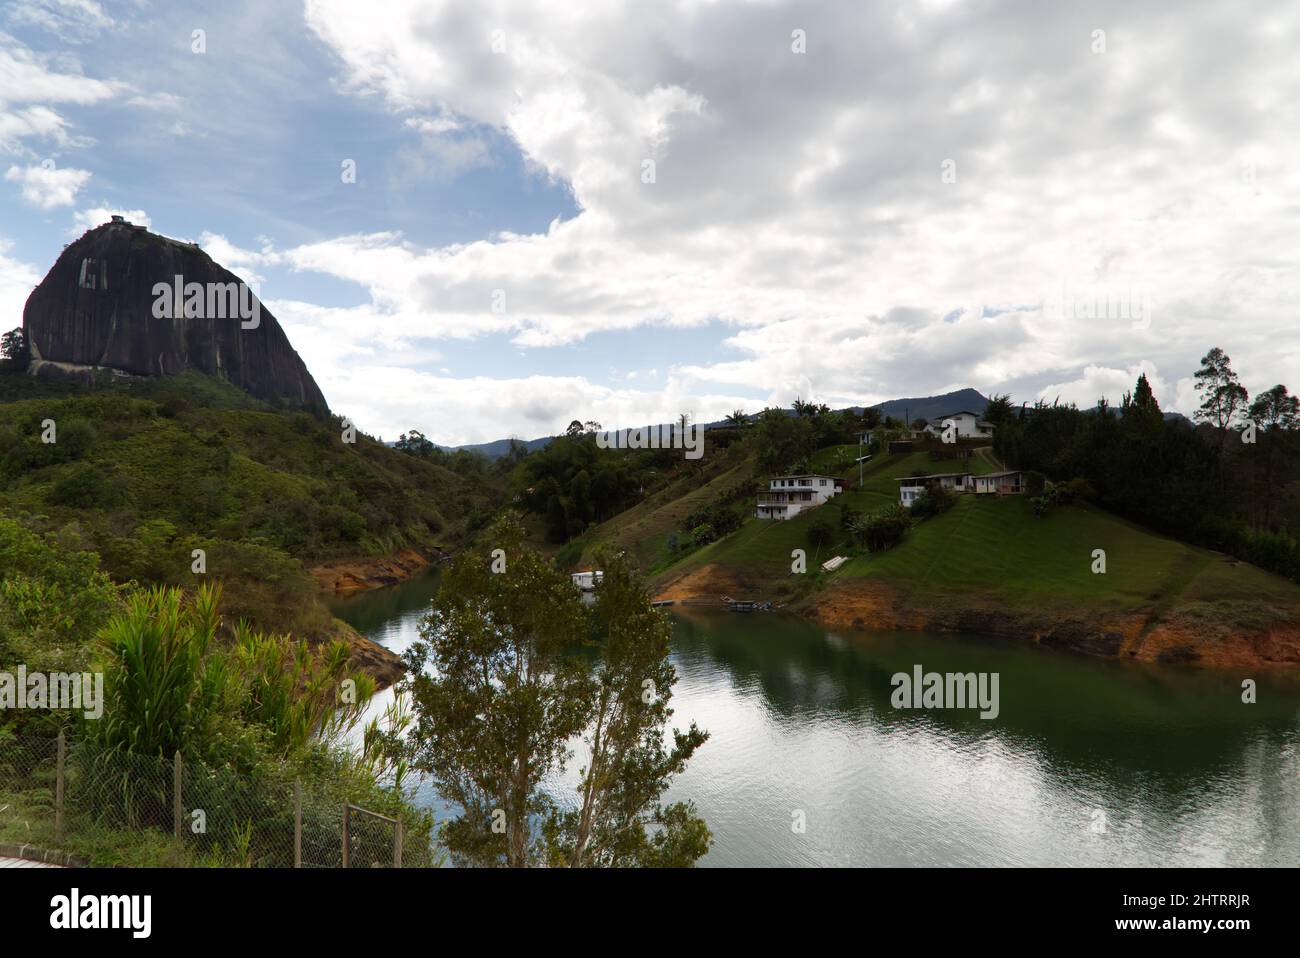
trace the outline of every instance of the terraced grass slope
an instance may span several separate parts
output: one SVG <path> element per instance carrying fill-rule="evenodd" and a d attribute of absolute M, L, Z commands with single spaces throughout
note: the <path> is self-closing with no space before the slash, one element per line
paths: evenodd
<path fill-rule="evenodd" d="M 661 595 L 680 600 L 720 595 L 789 602 L 833 624 L 896 628 L 962 628 L 993 631 L 1038 630 L 1046 621 L 1070 619 L 1108 634 L 1107 647 L 1137 648 L 1148 638 L 1179 630 L 1179 649 L 1195 640 L 1190 632 L 1257 636 L 1252 642 L 1293 642 L 1295 659 L 1300 663 L 1300 586 L 1247 564 L 1156 534 L 1086 503 L 1056 508 L 1045 517 L 1035 517 L 1026 497 L 961 497 L 950 512 L 916 523 L 901 544 L 882 554 L 855 554 L 832 574 L 818 568 L 830 555 L 854 553 L 839 521 L 847 508 L 870 512 L 897 501 L 897 477 L 914 472 L 955 471 L 921 453 L 883 456 L 869 464 L 861 487 L 851 489 L 822 506 L 784 522 L 749 520 L 739 531 L 692 554 L 655 577 Z M 814 523 L 830 524 L 833 542 L 819 549 L 810 543 L 809 530 Z M 975 473 L 995 472 L 996 462 L 977 455 L 964 467 Z M 806 549 L 809 572 L 791 573 L 791 552 Z M 1096 549 L 1105 553 L 1105 573 L 1093 572 Z M 1158 647 L 1167 652 L 1174 640 L 1165 635 Z"/>
<path fill-rule="evenodd" d="M 698 472 L 688 471 L 680 478 L 614 518 L 597 526 L 583 537 L 578 565 L 584 569 L 592 562 L 596 551 L 604 546 L 628 551 L 644 570 L 654 570 L 669 560 L 668 540 L 670 536 L 681 533 L 681 523 L 692 511 L 753 478 L 753 455 L 745 443 L 734 443 L 717 456 L 705 456 Z"/>

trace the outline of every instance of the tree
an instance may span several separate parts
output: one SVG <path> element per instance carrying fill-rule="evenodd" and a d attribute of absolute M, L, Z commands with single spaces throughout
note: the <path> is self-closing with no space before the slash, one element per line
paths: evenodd
<path fill-rule="evenodd" d="M 1196 391 L 1204 397 L 1201 405 L 1194 415 L 1196 420 L 1210 423 L 1220 430 L 1219 452 L 1221 456 L 1228 430 L 1247 402 L 1248 394 L 1230 365 L 1230 358 L 1220 348 L 1214 347 L 1201 359 L 1202 367 L 1194 373 Z"/>
<path fill-rule="evenodd" d="M 651 607 L 640 579 L 625 555 L 603 556 L 599 560 L 604 572 L 591 620 L 601 654 L 595 670 L 597 689 L 584 737 L 589 759 L 578 786 L 578 807 L 553 816 L 544 827 L 552 864 L 576 867 L 689 866 L 709 850 L 710 833 L 689 802 L 662 807 L 660 797 L 708 735 L 693 724 L 684 732 L 674 730 L 672 748 L 665 747 L 665 728 L 673 713 L 669 705 L 676 674 L 668 656 L 671 628 L 666 617 Z"/>
<path fill-rule="evenodd" d="M 28 368 L 30 360 L 30 353 L 28 343 L 23 329 L 18 327 L 0 336 L 0 356 L 5 367 L 18 371 L 24 371 Z"/>
<path fill-rule="evenodd" d="M 812 419 L 805 417 L 792 417 L 779 410 L 765 410 L 756 427 L 757 464 L 760 472 L 775 473 L 802 468 L 817 448 Z"/>
<path fill-rule="evenodd" d="M 690 805 L 659 806 L 659 797 L 706 736 L 693 725 L 665 749 L 664 736 L 674 672 L 668 657 L 668 625 L 652 608 L 634 571 L 622 557 L 606 558 L 595 605 L 588 612 L 567 576 L 541 555 L 523 547 L 523 528 L 508 518 L 489 531 L 485 540 L 504 554 L 504 569 L 482 553 L 464 552 L 451 563 L 418 640 L 407 655 L 410 670 L 403 686 L 410 694 L 415 718 L 409 745 L 413 766 L 430 774 L 440 794 L 463 811 L 444 826 L 442 838 L 455 862 L 480 866 L 691 864 L 707 850 L 711 836 Z M 562 810 L 543 788 L 571 757 L 569 742 L 581 735 L 592 756 L 581 777 L 576 804 Z"/>
<path fill-rule="evenodd" d="M 1163 415 L 1147 378 L 1143 372 L 1139 377 L 1132 393 L 1125 393 L 1122 398 L 1121 409 L 1121 417 L 1135 424 L 1140 433 L 1150 435 L 1153 430 L 1157 430 L 1163 425 Z M 1099 401 L 1099 410 L 1106 412 Z"/>
<path fill-rule="evenodd" d="M 413 456 L 420 458 L 431 458 L 438 450 L 434 443 L 417 430 L 411 430 L 410 432 L 402 434 L 394 444 L 394 448 Z"/>
<path fill-rule="evenodd" d="M 1300 427 L 1300 397 L 1289 394 L 1286 386 L 1279 384 L 1257 396 L 1249 409 L 1248 416 L 1263 435 L 1265 453 L 1263 503 L 1264 510 L 1263 524 L 1266 528 L 1271 525 L 1276 496 L 1274 469 L 1277 447 L 1284 434 Z"/>
<path fill-rule="evenodd" d="M 725 418 L 728 424 L 736 428 L 741 428 L 745 426 L 748 421 L 748 415 L 741 409 L 737 408 Z"/>
<path fill-rule="evenodd" d="M 1011 403 L 1009 394 L 994 394 L 990 399 L 983 412 L 982 418 L 998 428 L 1013 420 L 1014 408 Z"/>
<path fill-rule="evenodd" d="M 583 424 L 580 420 L 574 419 L 567 427 L 565 435 L 570 438 L 580 438 L 584 433 L 584 428 Z"/>

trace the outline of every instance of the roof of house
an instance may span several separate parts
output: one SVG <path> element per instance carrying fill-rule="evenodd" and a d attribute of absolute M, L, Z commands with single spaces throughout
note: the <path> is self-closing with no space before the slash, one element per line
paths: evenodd
<path fill-rule="evenodd" d="M 954 416 L 963 415 L 968 415 L 978 419 L 978 414 L 972 411 L 966 410 L 958 410 L 955 411 L 944 413 L 934 419 L 938 421 Z"/>
<path fill-rule="evenodd" d="M 927 474 L 901 477 L 897 477 L 896 481 L 901 482 L 920 480 L 963 477 L 971 476 L 972 474 L 968 472 L 955 472 L 953 473 Z"/>
<path fill-rule="evenodd" d="M 1024 470 L 1008 470 L 1005 471 L 987 474 L 974 477 L 977 479 L 993 479 L 1022 474 Z"/>
<path fill-rule="evenodd" d="M 825 474 L 791 474 L 771 477 L 772 481 L 787 479 L 816 478 L 834 479 L 839 478 Z"/>

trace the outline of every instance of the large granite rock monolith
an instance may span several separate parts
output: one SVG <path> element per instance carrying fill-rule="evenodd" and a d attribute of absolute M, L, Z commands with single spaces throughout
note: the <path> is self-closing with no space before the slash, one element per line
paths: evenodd
<path fill-rule="evenodd" d="M 32 375 L 50 377 L 91 377 L 98 368 L 138 376 L 174 375 L 191 368 L 225 380 L 262 399 L 296 405 L 321 413 L 329 412 L 323 395 L 275 318 L 238 279 L 195 245 L 167 238 L 115 217 L 114 221 L 91 230 L 69 245 L 27 301 L 22 322 L 30 346 Z M 157 283 L 175 287 L 177 276 L 185 286 L 197 283 L 203 290 L 215 289 L 215 295 L 204 296 L 205 307 L 188 310 L 172 296 L 160 311 Z M 210 307 L 223 304 L 234 283 L 245 301 L 256 304 L 253 317 Z"/>

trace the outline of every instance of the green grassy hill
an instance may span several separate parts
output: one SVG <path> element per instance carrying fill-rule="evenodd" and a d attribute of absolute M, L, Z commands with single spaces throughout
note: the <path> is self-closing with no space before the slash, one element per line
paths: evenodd
<path fill-rule="evenodd" d="M 810 611 L 825 604 L 824 597 L 884 596 L 899 620 L 923 621 L 937 610 L 994 609 L 1026 618 L 1057 616 L 1130 618 L 1148 629 L 1183 616 L 1266 631 L 1278 622 L 1300 625 L 1300 586 L 1249 565 L 1154 533 L 1086 503 L 1056 507 L 1043 517 L 1036 517 L 1026 497 L 961 497 L 949 512 L 915 523 L 899 546 L 874 554 L 854 548 L 840 521 L 847 510 L 871 512 L 897 502 L 897 477 L 917 472 L 957 471 L 955 467 L 920 453 L 881 456 L 866 465 L 862 486 L 851 488 L 824 505 L 786 521 L 750 520 L 736 533 L 703 547 L 656 574 L 654 581 L 664 594 L 679 599 L 710 594 L 788 602 Z M 814 524 L 830 525 L 831 544 L 815 548 L 808 532 Z M 977 454 L 963 468 L 981 474 L 997 470 L 997 462 Z M 796 548 L 807 552 L 808 573 L 792 574 L 791 555 Z M 835 554 L 851 558 L 832 574 L 821 571 L 819 564 Z M 1093 573 L 1093 552 L 1105 550 L 1106 573 Z"/>
<path fill-rule="evenodd" d="M 752 453 L 746 443 L 734 443 L 717 455 L 705 457 L 698 468 L 685 468 L 677 479 L 611 520 L 597 526 L 579 541 L 576 565 L 584 568 L 593 561 L 595 552 L 605 546 L 629 551 L 643 569 L 654 570 L 670 561 L 668 543 L 670 536 L 681 535 L 683 521 L 693 510 L 751 481 L 754 468 Z"/>
<path fill-rule="evenodd" d="M 0 404 L 0 511 L 39 532 L 58 534 L 74 547 L 98 552 L 103 568 L 117 580 L 194 586 L 192 549 L 205 549 L 208 575 L 226 582 L 227 609 L 267 628 L 317 636 L 333 625 L 302 566 L 331 559 L 387 554 L 402 548 L 451 549 L 461 541 L 472 518 L 491 510 L 493 491 L 437 465 L 396 451 L 359 433 L 354 444 L 344 442 L 338 421 L 271 407 L 230 386 L 196 373 L 167 379 L 133 381 L 90 390 L 59 388 L 8 374 L 0 392 L 10 400 Z M 55 443 L 42 442 L 46 421 L 53 421 Z"/>

